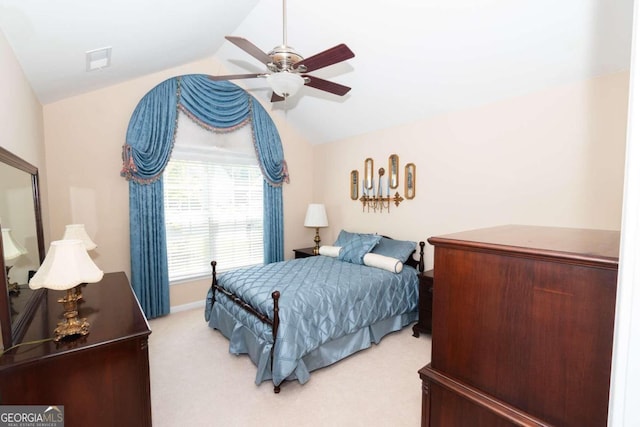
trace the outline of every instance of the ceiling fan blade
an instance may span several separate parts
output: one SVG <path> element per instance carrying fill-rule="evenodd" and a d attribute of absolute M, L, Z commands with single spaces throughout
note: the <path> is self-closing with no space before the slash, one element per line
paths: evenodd
<path fill-rule="evenodd" d="M 249 41 L 245 38 L 232 36 L 225 36 L 226 39 L 234 44 L 255 58 L 261 62 L 265 65 L 272 62 L 272 58 Z"/>
<path fill-rule="evenodd" d="M 285 99 L 285 98 L 279 95 L 274 92 L 273 91 L 271 98 L 271 102 L 275 102 L 284 101 Z"/>
<path fill-rule="evenodd" d="M 317 54 L 297 62 L 298 63 L 292 64 L 294 69 L 304 65 L 307 69 L 299 71 L 305 72 L 309 72 L 335 64 L 354 57 L 356 55 L 344 44 L 340 44 Z"/>
<path fill-rule="evenodd" d="M 302 75 L 305 79 L 305 85 L 341 96 L 343 96 L 351 90 L 351 88 L 346 86 L 312 76 L 308 75 Z"/>
<path fill-rule="evenodd" d="M 247 79 L 252 78 L 263 77 L 266 75 L 263 73 L 258 73 L 254 74 L 243 74 L 231 75 L 213 76 L 209 76 L 210 79 L 216 81 L 232 80 L 239 79 Z"/>

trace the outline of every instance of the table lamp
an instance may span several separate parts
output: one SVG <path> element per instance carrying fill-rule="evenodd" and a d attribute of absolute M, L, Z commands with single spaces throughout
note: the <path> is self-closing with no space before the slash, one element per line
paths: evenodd
<path fill-rule="evenodd" d="M 93 250 L 97 248 L 97 244 L 93 242 L 86 231 L 84 224 L 70 224 L 65 226 L 65 231 L 63 235 L 62 240 L 81 240 L 86 250 L 89 251 Z M 82 290 L 82 286 L 86 284 L 80 284 L 75 289 L 78 299 L 83 299 Z"/>
<path fill-rule="evenodd" d="M 3 254 L 5 262 L 5 266 L 7 279 L 8 292 L 18 294 L 20 291 L 18 283 L 9 283 L 9 271 L 12 267 L 12 265 L 8 265 L 7 261 L 11 261 L 23 255 L 27 254 L 27 250 L 18 243 L 13 237 L 9 228 L 2 228 L 1 230 L 3 247 Z"/>
<path fill-rule="evenodd" d="M 314 249 L 314 254 L 317 255 L 319 254 L 319 244 L 321 240 L 319 234 L 319 227 L 328 227 L 328 222 L 325 207 L 323 204 L 309 204 L 306 214 L 304 224 L 305 227 L 313 227 L 316 231 L 314 239 L 315 244 Z"/>
<path fill-rule="evenodd" d="M 81 240 L 84 246 L 87 251 L 93 250 L 97 248 L 97 244 L 93 242 L 86 231 L 84 224 L 70 224 L 66 225 L 64 234 L 61 240 Z"/>
<path fill-rule="evenodd" d="M 29 288 L 34 289 L 45 288 L 55 290 L 67 290 L 66 296 L 57 300 L 64 306 L 64 321 L 59 322 L 54 332 L 54 341 L 58 342 L 65 338 L 88 334 L 90 325 L 86 319 L 78 317 L 78 308 L 77 303 L 78 297 L 74 291 L 75 287 L 83 283 L 95 283 L 102 279 L 103 273 L 93 262 L 86 250 L 84 244 L 81 240 L 61 240 L 52 242 L 43 263 L 36 273 L 29 282 Z"/>

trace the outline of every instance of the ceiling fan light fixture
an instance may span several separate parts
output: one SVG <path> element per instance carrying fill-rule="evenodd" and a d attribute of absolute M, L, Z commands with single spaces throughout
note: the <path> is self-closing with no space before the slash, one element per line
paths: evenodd
<path fill-rule="evenodd" d="M 295 95 L 304 84 L 305 82 L 303 77 L 297 74 L 288 72 L 280 72 L 271 74 L 266 77 L 268 83 L 274 92 L 278 95 L 285 98 Z"/>

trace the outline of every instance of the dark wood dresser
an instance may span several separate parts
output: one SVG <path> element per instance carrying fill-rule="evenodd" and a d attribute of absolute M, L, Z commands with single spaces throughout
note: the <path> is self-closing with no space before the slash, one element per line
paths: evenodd
<path fill-rule="evenodd" d="M 104 274 L 103 281 L 83 286 L 84 301 L 79 303 L 79 315 L 90 322 L 90 332 L 87 336 L 57 344 L 51 341 L 16 348 L 0 358 L 0 405 L 64 405 L 65 426 L 151 426 L 151 411 L 148 348 L 149 327 L 125 274 L 120 272 Z M 57 300 L 64 292 L 49 290 L 47 298 L 42 300 L 33 317 L 22 341 L 27 342 L 51 337 L 64 309 Z"/>
<path fill-rule="evenodd" d="M 429 242 L 435 247 L 434 266 L 432 353 L 431 363 L 419 371 L 423 384 L 422 425 L 438 427 L 509 426 L 606 426 L 607 418 L 618 264 L 619 232 L 611 231 L 525 226 L 502 226 L 430 238 Z"/>

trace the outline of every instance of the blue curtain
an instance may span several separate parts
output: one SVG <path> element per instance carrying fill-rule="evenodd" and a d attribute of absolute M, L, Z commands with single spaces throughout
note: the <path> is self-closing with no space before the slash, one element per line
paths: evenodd
<path fill-rule="evenodd" d="M 130 234 L 132 286 L 147 317 L 152 318 L 169 313 L 169 286 L 165 231 L 162 174 L 171 155 L 177 129 L 178 109 L 203 127 L 214 132 L 229 132 L 247 124 L 251 126 L 254 144 L 264 179 L 264 263 L 284 260 L 284 248 L 282 184 L 289 181 L 280 138 L 274 123 L 261 105 L 244 90 L 229 82 L 212 81 L 205 75 L 187 75 L 169 79 L 158 85 L 145 95 L 134 111 L 130 121 L 123 150 L 123 168 L 121 173 L 129 182 L 130 206 Z"/>

